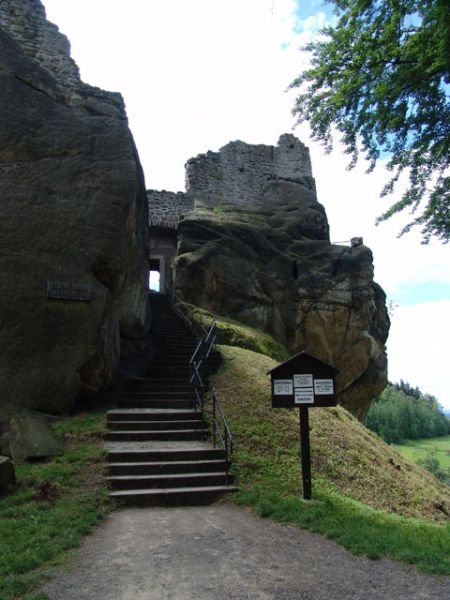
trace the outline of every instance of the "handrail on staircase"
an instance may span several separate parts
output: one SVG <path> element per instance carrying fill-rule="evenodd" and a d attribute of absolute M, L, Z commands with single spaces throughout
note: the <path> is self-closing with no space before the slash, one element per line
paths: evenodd
<path fill-rule="evenodd" d="M 229 465 L 229 459 L 232 455 L 233 449 L 233 440 L 232 435 L 216 390 L 213 384 L 211 388 L 212 414 L 213 445 L 216 449 L 217 441 L 218 437 L 225 452 L 226 458 L 226 481 L 228 485 Z M 222 421 L 219 424 L 218 415 Z"/>
<path fill-rule="evenodd" d="M 213 321 L 205 334 L 205 337 L 199 341 L 189 362 L 190 370 L 190 382 L 194 388 L 194 408 L 202 412 L 208 412 L 211 418 L 211 424 L 214 449 L 217 445 L 217 440 L 219 440 L 225 452 L 226 468 L 226 479 L 228 485 L 229 466 L 233 448 L 233 441 L 230 428 L 228 424 L 216 390 L 212 385 L 210 396 L 212 404 L 212 411 L 205 411 L 205 385 L 202 378 L 201 371 L 206 362 L 217 339 L 216 326 L 215 320 Z"/>
<path fill-rule="evenodd" d="M 189 362 L 190 377 L 189 382 L 194 386 L 194 409 L 203 412 L 204 400 L 204 384 L 200 372 L 203 361 L 200 357 L 203 344 L 203 340 L 200 340 Z"/>

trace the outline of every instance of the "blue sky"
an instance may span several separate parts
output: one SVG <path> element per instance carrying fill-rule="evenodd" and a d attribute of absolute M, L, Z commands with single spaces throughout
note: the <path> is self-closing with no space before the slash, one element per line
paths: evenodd
<path fill-rule="evenodd" d="M 78 64 L 84 81 L 111 91 L 120 91 L 124 97 L 130 124 L 137 145 L 149 189 L 184 190 L 184 164 L 189 158 L 210 150 L 217 150 L 231 140 L 241 139 L 249 143 L 275 144 L 281 133 L 292 131 L 294 120 L 291 114 L 295 93 L 285 91 L 289 84 L 307 64 L 307 56 L 298 49 L 313 38 L 332 16 L 330 6 L 316 0 L 127 0 L 43 0 L 48 16 L 70 39 L 74 58 Z M 364 174 L 367 165 L 363 162 L 350 172 L 346 170 L 348 160 L 337 142 L 333 155 L 326 156 L 320 146 L 309 139 L 308 127 L 300 126 L 293 131 L 310 148 L 319 201 L 326 207 L 333 241 L 344 241 L 361 234 L 374 255 L 375 278 L 382 286 L 395 307 L 388 347 L 390 380 L 397 381 L 401 378 L 435 396 L 450 409 L 450 369 L 446 366 L 450 355 L 450 289 L 449 248 L 435 242 L 424 248 L 415 233 L 398 240 L 397 235 L 408 214 L 375 228 L 374 220 L 395 198 L 381 200 L 378 196 L 387 178 L 382 165 L 370 175 Z M 413 349 L 419 349 L 424 358 L 418 364 Z"/>

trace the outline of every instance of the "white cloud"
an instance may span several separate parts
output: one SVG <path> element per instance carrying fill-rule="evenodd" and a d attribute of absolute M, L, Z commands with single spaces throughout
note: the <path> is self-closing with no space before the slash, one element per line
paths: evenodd
<path fill-rule="evenodd" d="M 396 382 L 402 379 L 419 388 L 423 392 L 435 395 L 442 404 L 450 409 L 450 390 L 448 368 L 450 352 L 450 300 L 407 306 L 400 306 L 394 309 L 390 334 L 388 342 L 388 351 L 390 355 L 389 368 L 389 380 Z"/>

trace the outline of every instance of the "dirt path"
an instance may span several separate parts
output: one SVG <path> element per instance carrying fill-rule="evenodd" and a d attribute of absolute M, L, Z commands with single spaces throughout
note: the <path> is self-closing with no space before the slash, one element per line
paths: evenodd
<path fill-rule="evenodd" d="M 256 517 L 248 511 L 224 504 L 206 507 L 126 509 L 115 512 L 81 546 L 70 569 L 58 572 L 42 591 L 52 600 L 341 600 L 417 600 L 428 599 L 445 600 L 450 598 L 450 577 L 426 576 L 409 567 L 385 560 L 375 561 L 353 556 L 333 542 L 290 526 L 281 525 Z"/>

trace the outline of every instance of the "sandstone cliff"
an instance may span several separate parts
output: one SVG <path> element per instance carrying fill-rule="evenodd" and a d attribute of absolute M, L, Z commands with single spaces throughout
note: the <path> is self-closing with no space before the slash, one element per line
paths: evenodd
<path fill-rule="evenodd" d="M 387 379 L 387 361 L 385 347 L 389 326 L 384 292 L 373 280 L 372 253 L 363 245 L 348 246 L 332 245 L 329 240 L 329 229 L 324 207 L 317 201 L 307 148 L 291 135 L 281 136 L 278 147 L 246 145 L 241 142 L 231 143 L 219 152 L 200 156 L 187 163 L 188 194 L 195 208 L 179 223 L 177 255 L 173 265 L 174 293 L 188 302 L 269 332 L 294 353 L 304 350 L 338 367 L 338 401 L 360 419 L 364 417 L 372 399 L 385 387 Z"/>
<path fill-rule="evenodd" d="M 2 211 L 0 225 L 0 403 L 53 412 L 68 411 L 80 394 L 96 394 L 109 384 L 117 368 L 121 344 L 132 352 L 139 348 L 146 325 L 146 281 L 148 266 L 147 207 L 143 175 L 120 95 L 103 91 L 81 83 L 76 65 L 70 57 L 68 40 L 47 20 L 40 0 L 3 0 L 0 4 L 0 199 Z"/>

